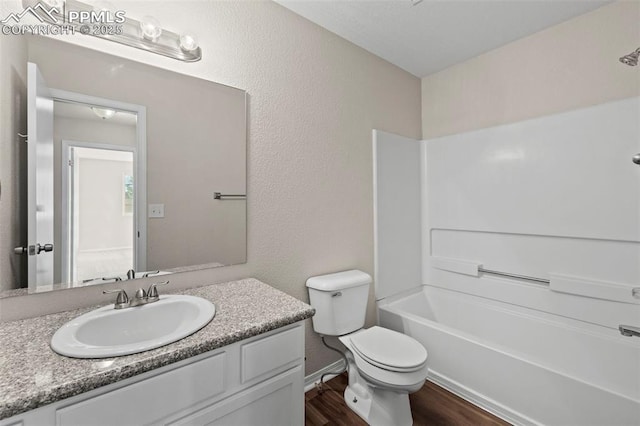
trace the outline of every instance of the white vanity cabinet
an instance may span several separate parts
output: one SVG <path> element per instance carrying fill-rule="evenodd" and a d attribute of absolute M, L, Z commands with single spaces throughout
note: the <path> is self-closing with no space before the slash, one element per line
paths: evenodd
<path fill-rule="evenodd" d="M 301 323 L 296 323 L 145 373 L 0 421 L 0 426 L 67 425 L 235 425 L 304 425 L 304 329 Z"/>

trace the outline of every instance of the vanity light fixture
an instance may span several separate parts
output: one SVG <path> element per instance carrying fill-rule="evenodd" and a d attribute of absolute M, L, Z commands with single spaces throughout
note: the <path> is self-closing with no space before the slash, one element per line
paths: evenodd
<path fill-rule="evenodd" d="M 156 18 L 149 16 L 144 16 L 140 21 L 126 16 L 126 11 L 112 10 L 113 6 L 90 5 L 76 0 L 44 0 L 52 9 L 48 12 L 56 19 L 55 24 L 68 26 L 72 26 L 77 34 L 86 34 L 187 62 L 199 61 L 202 56 L 202 52 L 195 37 L 188 34 L 179 34 L 163 29 Z M 117 14 L 120 19 L 116 22 L 112 21 L 100 23 L 96 22 L 79 22 L 77 17 L 95 12 L 106 11 L 111 13 L 102 14 L 98 13 L 98 16 L 114 18 Z M 23 7 L 34 6 L 38 3 L 38 0 L 22 0 Z M 50 20 L 46 12 L 41 9 L 33 9 L 34 13 L 42 14 L 43 19 Z M 109 3 L 105 1 L 98 4 Z"/>

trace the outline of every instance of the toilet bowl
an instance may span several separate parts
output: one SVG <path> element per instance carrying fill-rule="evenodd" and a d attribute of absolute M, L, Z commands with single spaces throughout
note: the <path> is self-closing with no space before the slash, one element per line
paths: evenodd
<path fill-rule="evenodd" d="M 423 385 L 427 376 L 427 351 L 419 342 L 411 337 L 395 331 L 376 326 L 367 329 L 363 329 L 369 285 L 372 277 L 361 271 L 351 270 L 338 273 L 314 277 L 307 280 L 311 305 L 317 310 L 313 320 L 314 330 L 322 335 L 338 337 L 345 347 L 349 378 L 349 382 L 344 395 L 347 405 L 370 425 L 377 426 L 409 426 L 413 424 L 408 394 L 419 390 Z"/>
<path fill-rule="evenodd" d="M 349 364 L 349 384 L 345 392 L 345 400 L 350 408 L 371 425 L 411 425 L 412 423 L 408 394 L 418 391 L 423 385 L 427 376 L 427 353 L 423 346 L 413 338 L 397 332 L 380 327 L 370 327 L 338 338 L 348 350 L 347 357 Z"/>

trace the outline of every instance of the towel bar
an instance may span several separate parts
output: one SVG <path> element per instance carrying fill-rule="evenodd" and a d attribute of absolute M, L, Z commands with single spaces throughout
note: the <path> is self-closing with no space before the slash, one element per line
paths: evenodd
<path fill-rule="evenodd" d="M 546 284 L 550 284 L 550 279 L 545 279 L 534 277 L 523 275 L 509 273 L 492 270 L 486 269 L 482 267 L 478 267 L 478 272 L 486 273 L 489 274 L 502 276 L 519 279 L 531 281 Z"/>
<path fill-rule="evenodd" d="M 233 199 L 237 200 L 246 199 L 246 194 L 223 194 L 219 192 L 214 192 L 214 199 L 218 200 Z"/>

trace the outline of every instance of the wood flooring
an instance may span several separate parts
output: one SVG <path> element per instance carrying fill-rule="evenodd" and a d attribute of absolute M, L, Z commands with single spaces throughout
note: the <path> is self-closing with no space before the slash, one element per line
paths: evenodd
<path fill-rule="evenodd" d="M 476 426 L 504 426 L 509 424 L 431 382 L 427 381 L 419 391 L 410 395 L 414 425 L 461 426 L 471 425 Z M 305 406 L 306 426 L 344 425 L 363 426 L 368 425 L 361 418 L 348 408 L 343 398 L 343 393 L 348 383 L 348 376 L 344 373 L 326 382 L 323 393 L 313 389 L 305 394 Z"/>

